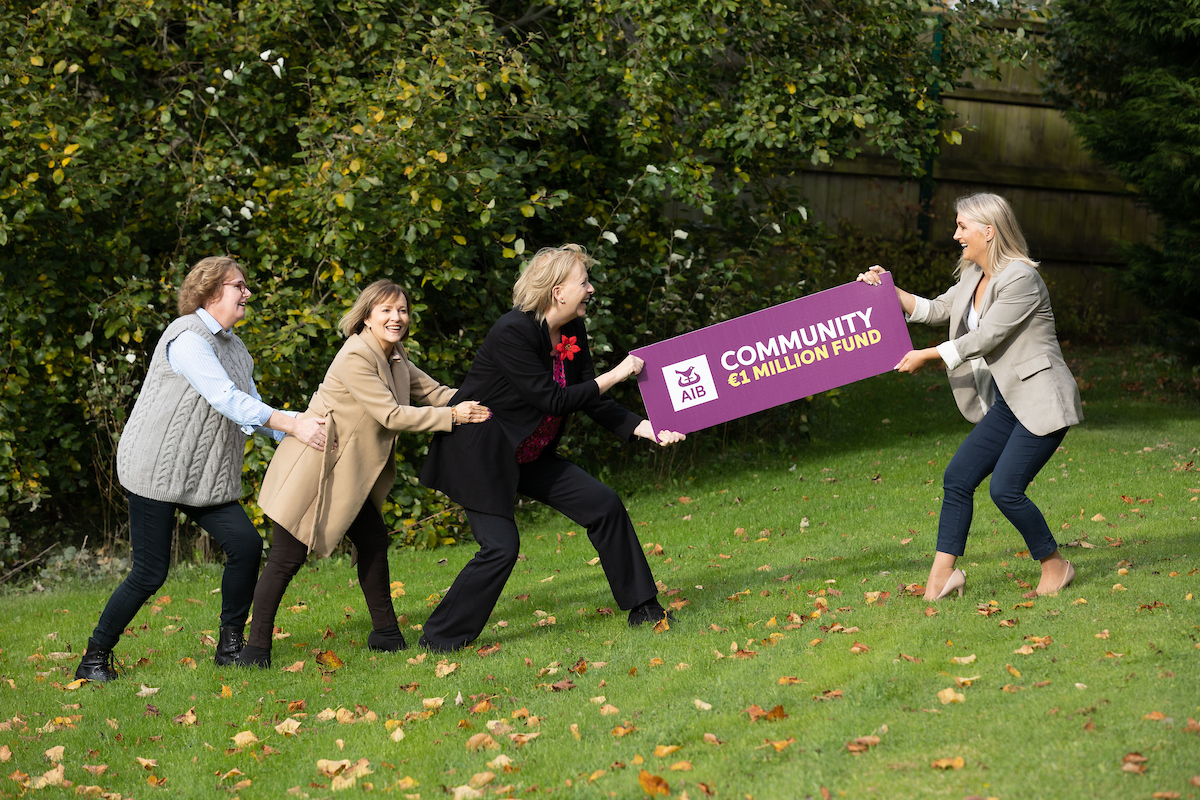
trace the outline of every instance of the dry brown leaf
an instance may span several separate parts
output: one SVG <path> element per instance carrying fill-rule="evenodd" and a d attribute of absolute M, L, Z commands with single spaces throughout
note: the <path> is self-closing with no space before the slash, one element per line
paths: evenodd
<path fill-rule="evenodd" d="M 154 687 L 150 687 L 145 684 L 141 684 L 141 687 L 135 696 L 140 697 L 149 697 L 154 695 L 161 690 L 160 688 Z"/>
<path fill-rule="evenodd" d="M 302 671 L 305 665 L 305 661 L 296 661 L 290 666 L 282 668 L 281 671 L 292 673 L 298 673 Z"/>
<path fill-rule="evenodd" d="M 194 725 L 197 721 L 197 717 L 195 713 L 195 707 L 193 706 L 183 713 L 175 717 L 173 722 L 187 726 Z"/>
<path fill-rule="evenodd" d="M 439 661 L 435 667 L 435 676 L 439 678 L 443 678 L 454 672 L 458 668 L 459 664 L 444 659 Z"/>
<path fill-rule="evenodd" d="M 1016 678 L 1021 678 L 1021 672 L 1010 664 L 1006 664 L 1005 667 L 1009 674 Z"/>
<path fill-rule="evenodd" d="M 149 770 L 157 766 L 157 759 L 147 759 L 140 757 L 135 757 L 138 762 L 144 769 Z"/>
<path fill-rule="evenodd" d="M 689 771 L 693 769 L 693 766 L 691 762 L 686 760 L 682 760 L 671 764 L 669 768 L 672 771 Z"/>
<path fill-rule="evenodd" d="M 682 748 L 678 745 L 657 745 L 654 751 L 654 755 L 661 758 L 676 752 Z"/>
<path fill-rule="evenodd" d="M 662 777 L 652 774 L 643 769 L 639 772 L 638 781 L 647 796 L 666 795 L 670 795 L 669 784 Z"/>
<path fill-rule="evenodd" d="M 931 763 L 931 768 L 947 770 L 952 769 L 956 770 L 965 767 L 965 760 L 960 756 L 957 757 L 937 759 Z"/>
<path fill-rule="evenodd" d="M 512 733 L 508 734 L 508 738 L 519 748 L 541 734 L 538 732 L 526 734 L 520 733 Z"/>
<path fill-rule="evenodd" d="M 961 657 L 952 657 L 952 662 L 961 665 L 968 665 L 974 662 L 978 657 L 974 654 Z"/>
<path fill-rule="evenodd" d="M 319 666 L 326 672 L 333 672 L 345 666 L 344 662 L 331 650 L 321 650 L 316 655 L 316 660 Z"/>
<path fill-rule="evenodd" d="M 489 733 L 479 733 L 470 737 L 466 743 L 466 749 L 470 752 L 476 752 L 482 749 L 487 750 L 499 750 L 499 745 Z"/>
<path fill-rule="evenodd" d="M 82 768 L 97 777 L 102 777 L 109 768 L 107 764 L 97 765 L 91 765 L 83 764 Z"/>

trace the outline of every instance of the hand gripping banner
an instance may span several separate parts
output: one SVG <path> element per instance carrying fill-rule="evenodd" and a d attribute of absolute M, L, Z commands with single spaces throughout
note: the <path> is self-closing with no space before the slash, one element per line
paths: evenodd
<path fill-rule="evenodd" d="M 882 287 L 856 281 L 631 351 L 646 362 L 637 379 L 653 429 L 689 433 L 892 370 L 913 347 L 890 273 L 882 274 Z"/>

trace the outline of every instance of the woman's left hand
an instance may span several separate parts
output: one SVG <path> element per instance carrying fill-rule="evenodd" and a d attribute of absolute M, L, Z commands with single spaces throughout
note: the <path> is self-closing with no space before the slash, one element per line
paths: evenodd
<path fill-rule="evenodd" d="M 941 360 L 940 355 L 936 348 L 928 348 L 921 350 L 910 350 L 895 367 L 896 371 L 914 374 L 918 373 L 923 367 Z"/>
<path fill-rule="evenodd" d="M 660 431 L 656 436 L 649 420 L 643 420 L 634 430 L 634 435 L 654 442 L 662 446 L 667 446 L 686 440 L 685 434 L 666 430 Z"/>

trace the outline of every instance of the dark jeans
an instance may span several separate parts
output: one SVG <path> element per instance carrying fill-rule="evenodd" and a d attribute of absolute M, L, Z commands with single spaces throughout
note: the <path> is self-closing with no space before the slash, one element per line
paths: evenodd
<path fill-rule="evenodd" d="M 128 492 L 132 554 L 131 572 L 111 596 L 92 635 L 99 648 L 110 650 L 115 647 L 121 634 L 142 606 L 165 582 L 169 569 L 175 509 L 183 511 L 187 517 L 201 526 L 218 544 L 227 556 L 221 585 L 222 605 L 220 627 L 244 627 L 249 611 L 262 551 L 262 540 L 240 504 L 235 501 L 211 507 L 195 507 L 153 500 Z"/>
<path fill-rule="evenodd" d="M 1034 435 L 1018 421 L 997 389 L 995 395 L 997 400 L 960 446 L 945 471 L 943 503 L 939 523 L 937 551 L 956 556 L 963 555 L 972 518 L 974 490 L 991 473 L 990 494 L 995 504 L 1024 538 L 1032 559 L 1040 560 L 1054 553 L 1058 547 L 1041 512 L 1025 494 L 1026 487 L 1052 456 L 1069 430 L 1064 427 L 1045 436 Z"/>
<path fill-rule="evenodd" d="M 361 589 L 365 598 L 374 629 L 381 630 L 398 624 L 390 594 L 390 576 L 387 555 L 389 531 L 369 498 L 345 534 L 357 548 L 357 570 Z M 309 548 L 276 522 L 273 527 L 273 538 L 266 565 L 254 591 L 254 614 L 248 638 L 249 645 L 270 650 L 276 615 L 283 596 L 290 582 L 306 561 Z"/>
<path fill-rule="evenodd" d="M 549 454 L 521 466 L 518 491 L 552 507 L 585 528 L 598 554 L 615 600 L 621 609 L 628 610 L 657 596 L 657 587 L 627 511 L 616 492 L 571 462 Z M 439 649 L 454 649 L 470 643 L 482 632 L 520 553 L 520 538 L 514 519 L 467 510 L 467 517 L 480 549 L 459 574 L 443 599 L 424 625 L 422 640 Z"/>

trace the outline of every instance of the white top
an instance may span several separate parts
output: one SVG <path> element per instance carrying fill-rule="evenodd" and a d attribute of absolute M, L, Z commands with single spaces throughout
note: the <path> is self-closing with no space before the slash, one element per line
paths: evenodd
<path fill-rule="evenodd" d="M 237 424 L 245 434 L 264 433 L 279 441 L 283 440 L 284 432 L 263 427 L 275 409 L 263 403 L 255 386 L 249 394 L 239 390 L 229 376 L 209 343 L 199 334 L 191 330 L 183 332 L 168 345 L 167 356 L 168 362 L 175 373 L 183 376 L 196 391 L 217 411 Z M 214 335 L 222 330 L 220 324 L 202 307 L 195 312 Z M 290 416 L 298 416 L 296 411 L 282 411 Z"/>
<path fill-rule="evenodd" d="M 984 358 L 969 359 L 981 408 L 985 415 L 994 401 L 994 383 L 990 369 Z M 936 346 L 939 354 L 948 369 L 953 369 L 963 363 L 964 359 L 959 354 L 952 340 Z M 922 323 L 927 322 L 932 304 L 925 297 L 914 296 L 915 305 L 913 313 L 907 317 L 909 321 Z M 968 331 L 974 331 L 979 328 L 980 320 L 979 314 L 972 302 L 968 305 L 967 322 Z"/>

